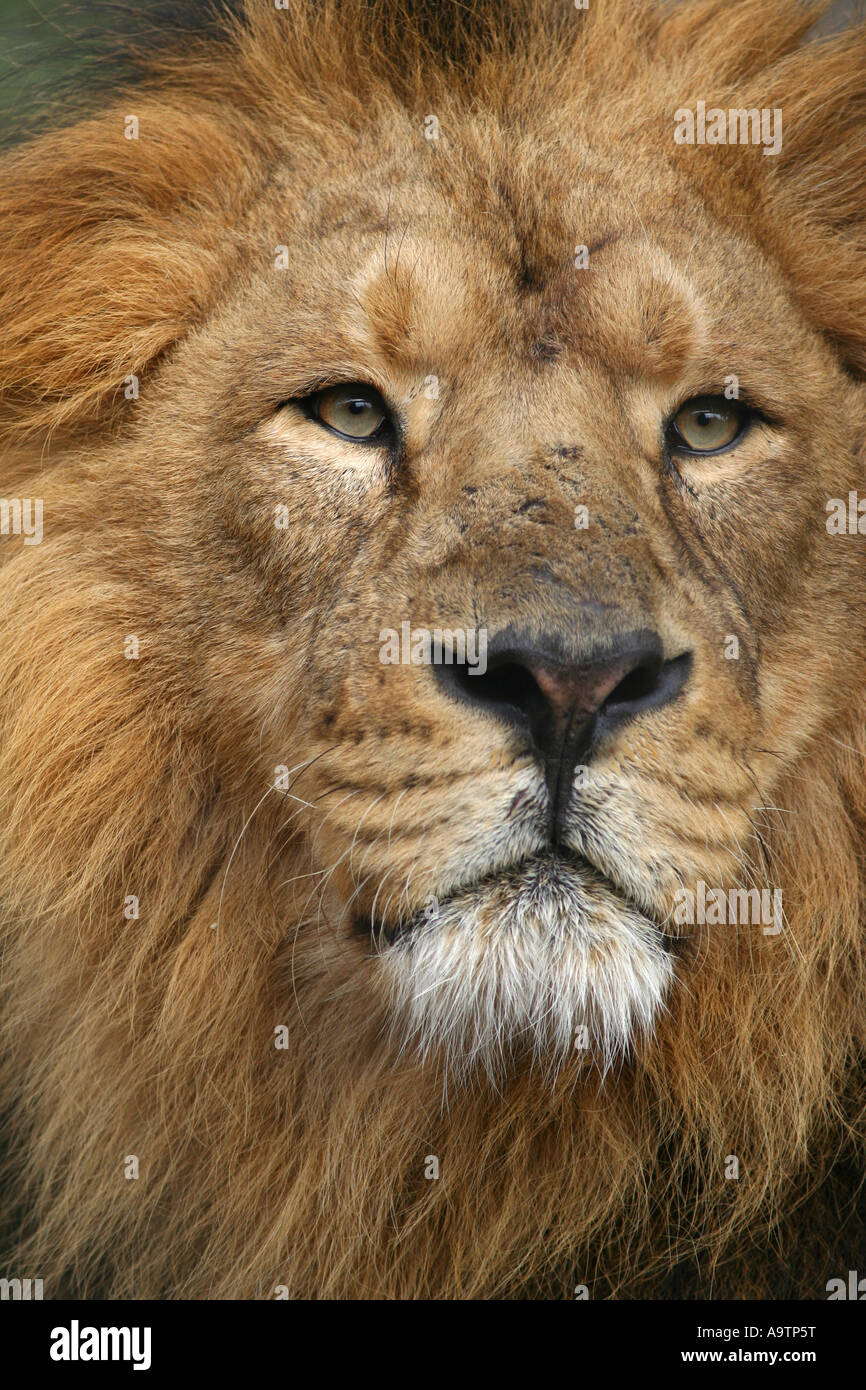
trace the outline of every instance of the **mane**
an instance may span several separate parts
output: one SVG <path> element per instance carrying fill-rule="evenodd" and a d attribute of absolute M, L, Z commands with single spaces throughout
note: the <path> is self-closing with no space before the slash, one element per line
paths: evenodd
<path fill-rule="evenodd" d="M 154 134 L 129 158 L 122 132 L 127 94 L 8 153 L 0 186 L 0 422 L 6 492 L 48 477 L 62 505 L 33 565 L 26 548 L 6 544 L 0 576 L 0 928 L 3 934 L 2 1105 L 10 1117 L 6 1174 L 18 1200 L 5 1243 L 16 1268 L 37 1272 L 53 1295 L 234 1297 L 292 1295 L 395 1297 L 566 1294 L 583 1282 L 597 1295 L 650 1292 L 696 1264 L 706 1285 L 736 1267 L 742 1293 L 769 1291 L 749 1262 L 756 1230 L 771 1247 L 798 1204 L 812 1203 L 831 1164 L 863 1169 L 866 1025 L 866 687 L 860 654 L 845 709 L 779 788 L 744 853 L 786 891 L 787 940 L 705 937 L 696 969 L 632 1064 L 604 1080 L 574 1063 L 544 1085 L 527 1064 L 496 1084 L 480 1075 L 456 1090 L 438 1067 L 394 1052 L 373 966 L 350 952 L 326 970 L 316 944 L 326 899 L 304 880 L 289 918 L 276 886 L 310 872 L 294 818 L 259 800 L 264 768 L 243 764 L 235 728 L 213 714 L 161 610 L 173 595 L 124 492 L 99 476 L 105 446 L 122 439 L 122 382 L 130 371 L 158 382 L 176 343 L 202 323 L 238 257 L 244 223 L 279 158 L 299 159 L 310 141 L 336 153 L 372 123 L 404 110 L 520 128 L 529 116 L 613 125 L 622 139 L 660 145 L 674 109 L 702 96 L 723 106 L 785 106 L 783 154 L 739 170 L 733 195 L 694 150 L 689 172 L 717 217 L 749 229 L 853 378 L 866 369 L 865 31 L 805 44 L 819 9 L 777 0 L 698 1 L 669 9 L 626 0 L 591 5 L 577 20 L 567 6 L 294 0 L 289 11 L 251 3 L 176 46 L 128 55 L 139 73 L 132 109 Z M 123 662 L 120 615 L 159 634 L 140 663 Z M 719 1181 L 729 1154 L 740 1158 L 739 1182 Z M 140 1159 L 139 1180 L 123 1181 L 127 1155 Z M 440 1181 L 424 1178 L 427 1156 L 439 1158 Z M 138 921 L 123 918 L 130 893 L 141 903 Z M 834 636 L 848 642 L 841 610 Z"/>

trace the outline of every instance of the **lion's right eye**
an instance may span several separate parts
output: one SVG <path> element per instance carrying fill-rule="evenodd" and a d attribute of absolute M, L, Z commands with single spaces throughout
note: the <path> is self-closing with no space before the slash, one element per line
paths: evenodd
<path fill-rule="evenodd" d="M 371 441 L 380 437 L 390 424 L 390 416 L 383 398 L 375 388 L 359 383 L 350 383 L 322 389 L 307 401 L 311 416 L 333 432 L 345 438 L 360 441 Z"/>
<path fill-rule="evenodd" d="M 699 396 L 686 401 L 679 409 L 669 424 L 667 432 L 668 444 L 675 451 L 681 450 L 694 454 L 710 454 L 720 452 L 737 442 L 744 431 L 749 419 L 749 411 L 737 401 L 717 396 Z"/>

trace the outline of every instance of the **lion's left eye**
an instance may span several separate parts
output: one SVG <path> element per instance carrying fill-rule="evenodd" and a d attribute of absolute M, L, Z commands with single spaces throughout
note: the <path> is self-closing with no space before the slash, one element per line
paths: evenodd
<path fill-rule="evenodd" d="M 317 393 L 310 402 L 312 416 L 337 434 L 353 440 L 371 440 L 382 433 L 390 419 L 384 400 L 376 389 L 357 382 L 327 388 Z"/>
<path fill-rule="evenodd" d="M 743 432 L 748 421 L 748 410 L 740 402 L 720 396 L 701 396 L 689 400 L 682 405 L 670 421 L 667 432 L 668 445 L 671 449 L 703 454 L 719 452 L 736 442 Z"/>

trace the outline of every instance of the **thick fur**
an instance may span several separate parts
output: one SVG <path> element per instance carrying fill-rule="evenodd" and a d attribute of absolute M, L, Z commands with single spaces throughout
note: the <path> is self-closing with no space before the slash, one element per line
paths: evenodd
<path fill-rule="evenodd" d="M 3 495 L 44 498 L 44 541 L 4 538 L 0 571 L 0 923 L 3 931 L 3 1105 L 12 1197 L 3 1273 L 44 1279 L 46 1293 L 110 1297 L 824 1296 L 826 1280 L 858 1266 L 866 1046 L 866 567 L 861 536 L 828 536 L 826 499 L 866 491 L 866 39 L 857 29 L 833 41 L 806 41 L 815 14 L 785 0 L 561 5 L 250 4 L 220 37 L 152 60 L 143 85 L 7 157 L 0 182 Z M 609 1054 L 540 1063 L 552 1038 L 537 1024 L 551 1004 L 519 998 L 522 967 L 540 972 L 535 943 L 509 965 L 514 1012 L 449 996 L 422 960 L 411 985 L 375 925 L 399 926 L 433 896 L 479 911 L 539 847 L 544 792 L 531 756 L 512 732 L 456 704 L 423 668 L 380 664 L 378 632 L 403 621 L 568 629 L 583 598 L 607 601 L 696 655 L 687 695 L 607 746 L 596 781 L 575 795 L 570 846 L 627 891 L 618 947 L 651 994 L 610 968 L 584 981 L 567 974 L 576 1017 L 611 979 L 621 1010 Z M 677 473 L 659 452 L 659 420 L 734 371 L 772 420 L 733 453 Z M 285 403 L 329 380 L 369 380 L 399 403 L 406 446 L 400 460 L 334 440 Z M 684 927 L 661 958 L 647 924 L 668 922 L 683 883 L 782 885 L 785 927 Z M 781 107 L 785 142 L 775 158 L 757 148 L 673 144 L 673 111 L 702 99 L 719 107 Z M 562 887 L 609 911 L 610 890 L 584 875 Z M 432 1010 L 406 1020 L 428 978 Z M 581 532 L 573 511 L 585 502 L 597 525 Z M 589 269 L 574 269 L 574 245 L 589 246 Z"/>

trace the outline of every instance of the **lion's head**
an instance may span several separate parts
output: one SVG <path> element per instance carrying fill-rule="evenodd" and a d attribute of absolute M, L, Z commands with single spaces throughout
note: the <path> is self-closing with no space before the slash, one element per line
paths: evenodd
<path fill-rule="evenodd" d="M 444 1294 L 663 1288 L 668 1273 L 702 1291 L 727 1288 L 770 1229 L 800 1290 L 825 1280 L 804 1255 L 796 1214 L 863 1118 L 866 587 L 864 33 L 806 43 L 815 12 L 785 3 L 521 5 L 250 4 L 239 19 L 148 62 L 144 78 L 107 106 L 7 155 L 2 189 L 4 510 L 0 692 L 0 915 L 5 933 L 7 1065 L 21 1254 L 57 1289 L 118 1295 Z M 750 1287 L 778 1287 L 772 1261 Z"/>

